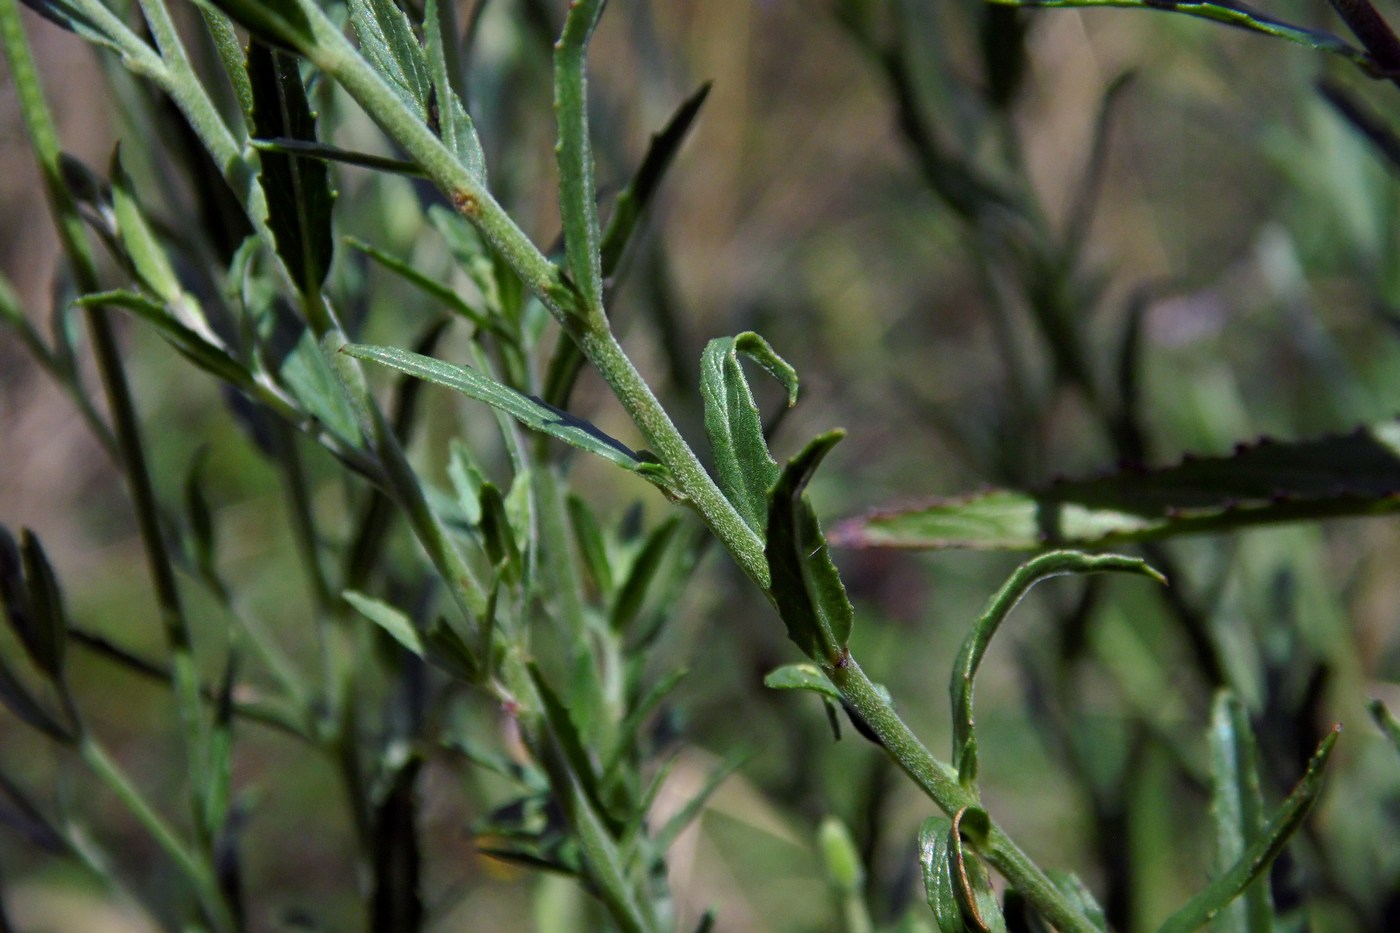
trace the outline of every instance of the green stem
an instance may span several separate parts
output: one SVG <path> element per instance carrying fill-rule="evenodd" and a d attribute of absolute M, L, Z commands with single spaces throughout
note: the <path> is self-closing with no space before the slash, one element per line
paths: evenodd
<path fill-rule="evenodd" d="M 189 850 L 176 833 L 147 802 L 120 767 L 90 734 L 85 734 L 79 741 L 79 751 L 83 760 L 123 803 L 137 820 L 175 863 L 194 888 L 200 903 L 214 929 L 222 931 L 234 931 L 237 926 L 219 889 L 216 879 L 201 858 Z"/>
<path fill-rule="evenodd" d="M 870 680 L 854 659 L 848 656 L 842 665 L 825 667 L 826 674 L 855 711 L 880 739 L 887 752 L 939 807 L 951 816 L 964 808 L 979 806 L 977 798 L 960 784 L 955 770 L 935 758 L 900 717 L 889 701 Z M 978 850 L 1036 910 L 1062 933 L 1095 933 L 1096 928 L 1070 904 L 1042 871 L 1019 848 L 1003 830 L 993 822 L 984 839 L 976 841 Z"/>

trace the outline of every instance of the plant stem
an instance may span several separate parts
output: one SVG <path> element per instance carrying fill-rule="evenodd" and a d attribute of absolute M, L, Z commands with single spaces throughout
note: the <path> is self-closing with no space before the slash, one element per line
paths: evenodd
<path fill-rule="evenodd" d="M 927 795 L 950 816 L 967 807 L 979 807 L 978 799 L 960 784 L 952 768 L 936 759 L 914 734 L 853 658 L 847 656 L 845 663 L 826 667 L 824 671 L 846 700 L 880 739 L 887 752 Z M 1043 872 L 1029 859 L 994 821 L 984 838 L 976 842 L 978 850 L 1038 912 L 1062 933 L 1095 933 L 1096 928 L 1068 902 Z"/>
<path fill-rule="evenodd" d="M 91 735 L 85 733 L 79 740 L 79 752 L 83 760 L 123 803 L 142 826 L 171 858 L 193 886 L 201 905 L 214 929 L 222 931 L 234 931 L 237 927 L 220 891 L 216 880 L 199 856 L 189 850 L 180 839 L 178 835 L 148 803 L 120 767 Z"/>

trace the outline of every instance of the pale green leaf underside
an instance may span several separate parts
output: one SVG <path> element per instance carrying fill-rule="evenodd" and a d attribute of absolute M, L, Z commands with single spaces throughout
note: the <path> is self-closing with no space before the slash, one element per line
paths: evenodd
<path fill-rule="evenodd" d="M 1264 440 L 1221 457 L 1191 458 L 1163 469 L 1123 469 L 1097 477 L 1061 481 L 1030 491 L 996 489 L 964 497 L 934 500 L 918 507 L 878 512 L 842 523 L 830 536 L 833 543 L 849 547 L 946 548 L 1029 550 L 1050 546 L 1102 546 L 1302 520 L 1384 514 L 1400 510 L 1400 422 L 1389 421 L 1340 435 L 1295 442 Z"/>

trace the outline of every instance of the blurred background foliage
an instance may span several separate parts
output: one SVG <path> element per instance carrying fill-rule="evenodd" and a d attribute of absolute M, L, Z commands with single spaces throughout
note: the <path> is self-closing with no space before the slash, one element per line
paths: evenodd
<path fill-rule="evenodd" d="M 614 194 L 678 102 L 707 79 L 715 82 L 695 131 L 663 190 L 611 310 L 637 363 L 692 438 L 700 433 L 699 351 L 710 336 L 758 329 L 804 375 L 803 402 L 784 425 L 776 451 L 837 423 L 851 431 L 812 490 L 826 522 L 881 505 L 1105 469 L 1124 459 L 1164 465 L 1186 452 L 1222 453 L 1255 436 L 1308 437 L 1394 416 L 1400 381 L 1400 188 L 1389 165 L 1317 89 L 1322 78 L 1378 113 L 1399 113 L 1392 88 L 1315 52 L 1198 21 L 1141 12 L 1015 10 L 956 0 L 888 4 L 614 0 L 593 44 L 591 105 L 600 192 Z M 1243 696 L 1259 736 L 1265 799 L 1280 799 L 1332 722 L 1347 723 L 1323 799 L 1272 875 L 1275 900 L 1290 930 L 1400 929 L 1400 757 L 1366 715 L 1371 696 L 1400 707 L 1400 530 L 1391 518 L 1248 531 L 1148 547 L 1174 584 L 1166 598 L 1125 580 L 1065 580 L 1040 588 L 1020 610 L 987 661 L 980 689 L 984 797 L 1038 861 L 1075 869 L 1099 895 L 1117 929 L 1151 928 L 1210 876 L 1205 733 L 1213 689 L 1227 683 Z M 680 929 L 715 907 L 718 930 L 837 930 L 841 926 L 815 844 L 821 819 L 833 813 L 852 829 L 875 922 L 892 925 L 921 900 L 914 832 L 931 807 L 878 750 L 848 729 L 837 743 L 817 702 L 762 688 L 762 675 L 793 656 L 768 608 L 716 550 L 701 563 L 654 652 L 657 670 L 691 667 L 661 718 L 685 749 L 656 809 L 674 808 L 727 755 L 750 755 L 669 854 Z M 76 621 L 144 656 L 163 651 L 129 504 L 102 450 L 15 339 L 0 340 L 0 519 L 40 531 Z M 197 457 L 217 520 L 221 570 L 247 615 L 262 619 L 297 664 L 319 663 L 279 478 L 231 415 L 221 391 L 145 328 L 120 323 L 158 484 L 172 498 Z M 234 766 L 253 928 L 353 929 L 358 922 L 351 834 L 328 763 L 256 724 L 241 726 Z M 945 674 L 966 629 L 1016 559 L 999 554 L 838 551 L 859 615 L 856 649 L 932 749 L 948 746 Z M 468 93 L 497 195 L 538 244 L 558 241 L 549 58 L 562 10 L 541 0 L 494 0 L 481 15 Z M 478 855 L 472 824 L 507 798 L 490 776 L 439 755 L 426 761 L 420 813 L 431 929 L 585 929 L 590 922 L 566 883 Z M 153 134 L 176 146 L 172 124 L 148 125 L 142 87 L 71 34 L 26 16 L 66 151 L 104 167 L 115 140 Z M 81 703 L 138 782 L 160 800 L 180 792 L 166 690 L 98 658 L 76 652 L 71 680 Z M 146 930 L 156 922 L 13 832 L 0 833 L 0 882 L 20 929 Z M 11 95 L 0 92 L 0 265 L 36 321 L 48 317 L 58 253 Z M 463 280 L 422 207 L 436 199 L 424 182 L 335 166 L 337 235 L 359 237 L 450 283 Z M 78 801 L 135 888 L 157 893 L 174 883 L 140 828 L 43 740 L 1 715 L 0 750 L 8 776 L 51 799 Z M 326 288 L 370 341 L 408 345 L 432 317 L 419 292 L 341 247 Z M 447 440 L 461 434 L 505 463 L 488 410 L 434 390 L 411 455 L 427 477 L 445 478 Z M 198 226 L 198 194 L 146 145 L 122 151 L 173 239 Z M 572 482 L 603 515 L 666 515 L 661 496 L 603 463 L 579 457 Z M 335 88 L 317 84 L 313 101 L 341 147 L 386 153 L 381 133 Z M 307 448 L 312 502 L 327 537 L 348 534 L 346 486 L 332 458 Z M 599 381 L 585 373 L 570 407 L 631 445 L 638 439 Z M 1323 3 L 1271 0 L 1270 14 L 1340 30 Z M 226 610 L 192 595 L 197 637 L 219 644 Z M 457 709 L 465 731 L 494 729 L 493 710 Z M 986 65 L 1025 41 L 1022 70 Z M 419 560 L 400 533 L 396 559 Z M 977 172 L 969 191 L 949 165 Z"/>

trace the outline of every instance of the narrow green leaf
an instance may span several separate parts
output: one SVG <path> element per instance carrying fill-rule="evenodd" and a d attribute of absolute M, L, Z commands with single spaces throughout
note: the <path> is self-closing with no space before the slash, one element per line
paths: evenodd
<path fill-rule="evenodd" d="M 1217 693 L 1213 706 L 1209 738 L 1212 781 L 1212 813 L 1216 836 L 1216 873 L 1223 873 L 1258 839 L 1264 824 L 1263 802 L 1258 777 L 1255 741 L 1244 705 L 1232 691 L 1223 690 Z M 1273 928 L 1273 907 L 1267 877 L 1261 876 L 1247 887 L 1242 898 L 1224 908 L 1214 921 L 1213 928 L 1218 933 L 1269 933 Z"/>
<path fill-rule="evenodd" d="M 680 523 L 679 518 L 673 517 L 657 526 L 647 537 L 641 548 L 634 557 L 613 601 L 609 619 L 612 630 L 619 633 L 624 632 L 641 612 L 651 584 L 661 567 Z"/>
<path fill-rule="evenodd" d="M 711 772 L 704 785 L 652 836 L 658 851 L 665 852 L 694 820 L 699 817 L 708 801 L 721 785 L 747 761 L 750 755 L 745 754 L 730 757 Z"/>
<path fill-rule="evenodd" d="M 444 39 L 455 42 L 455 35 L 444 30 L 444 18 L 451 24 L 452 1 L 441 3 L 437 0 L 429 0 L 425 3 L 423 26 L 431 85 L 435 107 L 433 115 L 438 123 L 434 129 L 457 160 L 483 187 L 487 180 L 485 156 L 473 122 L 452 82 Z"/>
<path fill-rule="evenodd" d="M 280 378 L 308 413 L 314 416 L 331 431 L 352 444 L 358 444 L 365 435 L 373 433 L 372 419 L 365 418 L 352 401 L 354 397 L 338 374 L 321 343 L 317 341 L 310 329 L 305 329 L 283 362 L 279 374 Z"/>
<path fill-rule="evenodd" d="M 681 104 L 663 128 L 651 138 L 647 151 L 627 186 L 618 195 L 606 227 L 601 236 L 600 253 L 601 274 L 605 280 L 611 278 L 617 270 L 629 243 L 667 171 L 676 157 L 711 89 L 711 82 L 706 82 Z"/>
<path fill-rule="evenodd" d="M 550 435 L 642 475 L 653 482 L 665 486 L 667 474 L 664 467 L 649 461 L 589 423 L 488 378 L 475 370 L 395 348 L 365 345 L 346 345 L 342 351 L 357 358 L 383 364 L 414 376 L 455 390 L 507 413 L 531 429 Z"/>
<path fill-rule="evenodd" d="M 1036 583 L 1051 577 L 1067 574 L 1087 574 L 1103 572 L 1124 572 L 1147 576 L 1165 585 L 1166 579 L 1140 559 L 1118 555 L 1090 555 L 1069 551 L 1055 551 L 1035 557 L 1020 566 L 992 598 L 963 643 L 954 665 L 950 685 L 953 714 L 953 766 L 958 769 L 960 783 L 970 790 L 974 788 L 977 775 L 977 755 L 973 709 L 973 691 L 976 673 L 992 638 L 1009 613 Z"/>
<path fill-rule="evenodd" d="M 580 727 L 558 695 L 543 678 L 537 666 L 532 664 L 528 670 L 540 695 L 545 717 L 564 757 L 569 770 L 594 807 L 599 805 L 598 782 L 598 771 L 582 737 Z"/>
<path fill-rule="evenodd" d="M 169 306 L 175 306 L 182 302 L 183 295 L 177 278 L 169 260 L 146 219 L 135 194 L 132 180 L 121 163 L 119 147 L 114 150 L 111 162 L 111 190 L 118 237 L 142 284 Z"/>
<path fill-rule="evenodd" d="M 1392 714 L 1380 699 L 1372 699 L 1368 705 L 1369 712 L 1379 728 L 1387 736 L 1398 752 L 1400 752 L 1400 721 Z"/>
<path fill-rule="evenodd" d="M 424 646 L 418 630 L 408 616 L 399 610 L 377 599 L 352 590 L 344 590 L 342 595 L 354 608 L 371 621 L 378 625 L 396 641 L 413 654 L 421 658 L 425 656 Z"/>
<path fill-rule="evenodd" d="M 934 500 L 920 507 L 878 512 L 840 524 L 831 535 L 832 542 L 845 547 L 954 548 L 1029 550 L 1058 545 L 1102 546 L 1320 518 L 1389 514 L 1400 508 L 1400 421 L 1391 420 L 1360 428 L 1346 434 L 1293 442 L 1266 439 L 1240 446 L 1224 457 L 1188 457 L 1175 466 L 1158 469 L 1130 467 L 1096 477 L 1063 480 L 1029 491 L 996 490 L 967 497 Z"/>
<path fill-rule="evenodd" d="M 640 745 L 642 725 L 667 696 L 671 694 L 689 672 L 685 668 L 680 668 L 669 673 L 656 682 L 627 713 L 616 732 L 618 738 L 615 749 L 604 769 L 605 775 L 612 777 L 619 769 L 631 767 L 635 768 L 636 764 L 627 760 L 626 755 Z"/>
<path fill-rule="evenodd" d="M 0 702 L 20 720 L 36 730 L 59 742 L 69 743 L 73 738 L 71 731 L 56 720 L 34 696 L 0 655 Z"/>
<path fill-rule="evenodd" d="M 706 429 L 714 455 L 718 485 L 746 522 L 760 537 L 764 534 L 768 513 L 767 493 L 778 479 L 780 470 L 768 450 L 761 416 L 739 360 L 740 353 L 755 361 L 777 379 L 787 392 L 789 406 L 795 404 L 798 388 L 797 373 L 757 334 L 747 332 L 734 337 L 719 338 L 709 342 L 702 356 L 702 388 Z"/>
<path fill-rule="evenodd" d="M 423 177 L 424 173 L 421 167 L 410 161 L 349 150 L 321 142 L 280 137 L 267 139 L 251 139 L 250 145 L 261 152 L 277 153 L 295 157 L 315 159 L 325 162 L 336 162 L 381 171 L 415 177 Z"/>
<path fill-rule="evenodd" d="M 208 839 L 218 838 L 227 827 L 229 816 L 233 738 L 232 728 L 234 707 L 233 696 L 237 672 L 237 654 L 230 651 L 214 698 L 215 707 L 207 744 L 208 765 L 206 771 L 206 779 L 198 790 L 201 806 L 202 829 Z"/>
<path fill-rule="evenodd" d="M 28 612 L 21 619 L 11 618 L 17 634 L 32 661 L 51 681 L 59 682 L 62 678 L 66 646 L 67 620 L 59 584 L 38 538 L 28 528 L 21 532 L 20 553 L 28 596 Z"/>
<path fill-rule="evenodd" d="M 249 371 L 220 344 L 211 342 L 209 338 L 176 319 L 167 308 L 138 293 L 126 291 L 113 291 L 84 295 L 75 300 L 74 304 L 80 307 L 113 307 L 132 312 L 139 318 L 155 326 L 160 334 L 171 346 L 192 363 L 224 382 L 236 387 L 248 387 L 254 380 Z"/>
<path fill-rule="evenodd" d="M 778 668 L 766 675 L 763 682 L 766 687 L 779 690 L 804 690 L 814 692 L 836 703 L 842 703 L 842 696 L 818 666 L 808 663 L 802 662 L 786 665 Z"/>
<path fill-rule="evenodd" d="M 975 808 L 964 808 L 950 821 L 940 816 L 926 818 L 919 832 L 919 850 L 927 900 L 934 913 L 941 933 L 1006 933 L 1006 923 L 986 869 L 976 855 L 964 847 L 959 827 L 964 820 L 985 820 L 985 813 Z"/>
<path fill-rule="evenodd" d="M 361 53 L 405 105 L 422 121 L 428 122 L 430 97 L 432 89 L 427 60 L 406 14 L 391 0 L 347 0 L 349 18 L 359 40 Z"/>
<path fill-rule="evenodd" d="M 326 166 L 319 160 L 293 157 L 284 153 L 265 151 L 260 154 L 261 170 L 258 177 L 268 201 L 268 224 L 273 233 L 278 252 L 304 295 L 318 294 L 329 270 L 333 254 L 331 219 L 333 198 Z M 247 67 L 255 106 L 250 116 L 254 136 L 266 139 L 285 138 L 316 142 L 316 128 L 295 58 L 256 41 L 249 45 Z"/>
<path fill-rule="evenodd" d="M 967 933 L 968 928 L 956 895 L 949 842 L 952 828 L 952 823 L 941 815 L 926 818 L 918 833 L 918 848 L 926 899 L 934 914 L 940 933 Z"/>
<path fill-rule="evenodd" d="M 587 503 L 575 494 L 570 493 L 566 500 L 566 506 L 578 551 L 598 593 L 607 600 L 612 597 L 615 587 L 611 563 L 602 530 L 593 512 Z"/>
<path fill-rule="evenodd" d="M 1369 55 L 1334 34 L 1286 23 L 1227 0 L 992 0 L 992 2 L 1025 7 L 1068 8 L 1111 7 L 1175 12 L 1194 17 L 1207 19 L 1279 38 L 1311 48 L 1335 54 L 1368 68 L 1372 65 Z"/>
<path fill-rule="evenodd" d="M 1211 921 L 1256 879 L 1264 875 L 1306 816 L 1322 790 L 1325 767 L 1341 731 L 1341 726 L 1334 726 L 1320 744 L 1310 760 L 1301 780 L 1264 826 L 1259 836 L 1230 867 L 1166 921 L 1160 929 L 1160 933 L 1188 933 Z"/>
<path fill-rule="evenodd" d="M 477 327 L 490 330 L 499 336 L 511 339 L 511 335 L 506 332 L 483 311 L 471 306 L 453 289 L 436 278 L 426 275 L 408 263 L 354 237 L 345 237 L 343 243 L 364 253 L 384 267 L 470 321 Z"/>
<path fill-rule="evenodd" d="M 560 206 L 569 271 L 588 314 L 601 317 L 603 313 L 600 230 L 596 200 L 594 169 L 588 126 L 586 83 L 586 64 L 588 43 L 602 13 L 605 0 L 577 0 L 572 2 L 560 37 L 555 46 L 554 87 L 558 142 L 556 152 L 559 169 Z"/>
<path fill-rule="evenodd" d="M 769 493 L 765 552 L 771 579 L 770 594 L 792 640 L 813 660 L 824 665 L 839 665 L 844 658 L 854 614 L 814 512 L 804 493 L 805 486 L 826 454 L 845 434 L 834 430 L 815 438 L 788 464 Z"/>
<path fill-rule="evenodd" d="M 521 572 L 521 553 L 507 512 L 505 499 L 493 483 L 487 482 L 482 485 L 479 502 L 480 526 L 483 542 L 488 558 L 493 565 L 507 567 L 515 580 Z"/>

